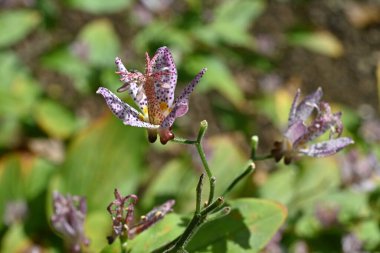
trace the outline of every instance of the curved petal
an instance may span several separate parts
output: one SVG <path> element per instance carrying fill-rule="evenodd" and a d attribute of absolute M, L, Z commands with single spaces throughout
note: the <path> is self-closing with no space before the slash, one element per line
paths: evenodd
<path fill-rule="evenodd" d="M 336 153 L 345 147 L 355 142 L 351 139 L 346 137 L 341 137 L 343 138 L 334 139 L 322 142 L 317 143 L 310 146 L 309 148 L 305 149 L 300 149 L 299 151 L 301 154 L 313 157 L 324 157 L 332 155 Z"/>
<path fill-rule="evenodd" d="M 144 114 L 145 117 L 147 113 L 147 98 L 144 91 L 143 92 L 142 84 L 137 82 L 135 78 L 134 77 L 133 79 L 131 74 L 134 74 L 134 76 L 138 76 L 143 77 L 143 74 L 139 72 L 135 72 L 133 73 L 128 71 L 124 65 L 119 57 L 116 57 L 115 62 L 115 63 L 117 67 L 117 73 L 118 73 L 123 84 L 117 91 L 119 92 L 128 91 L 128 92 L 134 101 L 135 103 L 141 110 Z"/>
<path fill-rule="evenodd" d="M 323 95 L 323 90 L 319 87 L 315 92 L 311 94 L 304 98 L 296 108 L 294 116 L 289 119 L 294 122 L 295 121 L 299 120 L 304 121 L 310 116 L 314 109 L 318 108 L 318 104 L 321 99 Z M 296 94 L 295 100 L 298 99 L 299 94 Z"/>
<path fill-rule="evenodd" d="M 176 118 L 180 117 L 186 114 L 188 110 L 188 101 L 190 94 L 191 94 L 198 83 L 207 70 L 206 68 L 205 68 L 200 71 L 192 81 L 191 83 L 187 85 L 180 95 L 180 96 L 175 99 L 174 105 L 171 111 L 161 124 L 161 127 L 165 128 L 169 128 L 174 122 Z"/>
<path fill-rule="evenodd" d="M 141 120 L 140 119 L 140 115 L 137 110 L 133 108 L 127 104 L 123 102 L 115 95 L 110 91 L 104 87 L 100 87 L 97 91 L 97 93 L 102 95 L 111 111 L 120 119 L 122 120 L 125 125 L 136 126 L 134 127 L 154 128 L 158 128 L 159 126 L 148 123 Z"/>
<path fill-rule="evenodd" d="M 295 123 L 296 114 L 297 108 L 297 103 L 301 93 L 300 89 L 297 89 L 297 91 L 292 103 L 291 108 L 289 115 L 288 122 L 288 128 Z"/>
<path fill-rule="evenodd" d="M 148 72 L 150 76 L 154 81 L 155 92 L 157 100 L 161 103 L 164 103 L 166 108 L 168 108 L 172 106 L 174 98 L 174 93 L 177 81 L 177 71 L 172 55 L 167 47 L 162 47 L 158 49 L 153 57 L 150 61 L 148 68 Z"/>
<path fill-rule="evenodd" d="M 307 128 L 302 121 L 298 121 L 296 122 L 288 128 L 284 135 L 290 142 L 293 147 L 293 145 L 295 146 L 300 142 L 304 139 L 303 138 L 307 133 Z"/>

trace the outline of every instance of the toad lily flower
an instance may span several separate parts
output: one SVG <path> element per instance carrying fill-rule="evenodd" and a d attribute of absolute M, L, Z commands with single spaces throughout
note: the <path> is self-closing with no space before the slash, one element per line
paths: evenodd
<path fill-rule="evenodd" d="M 87 206 L 86 201 L 84 197 L 67 195 L 66 197 L 57 192 L 53 192 L 53 210 L 54 212 L 51 218 L 52 224 L 54 228 L 63 238 L 70 252 L 82 252 L 83 246 L 88 246 L 90 242 L 86 236 L 84 232 L 84 224 L 87 211 Z"/>
<path fill-rule="evenodd" d="M 193 80 L 174 101 L 174 93 L 177 81 L 177 72 L 175 64 L 171 54 L 167 47 L 160 47 L 151 60 L 149 56 L 146 52 L 146 68 L 144 74 L 137 71 L 128 71 L 118 57 L 115 62 L 123 85 L 118 89 L 119 93 L 127 90 L 140 110 L 140 112 L 129 105 L 123 102 L 113 93 L 104 87 L 100 87 L 97 92 L 104 97 L 108 106 L 117 117 L 122 120 L 125 125 L 148 128 L 149 142 L 154 142 L 157 138 L 157 134 L 159 134 L 161 143 L 165 144 L 170 140 L 174 138 L 174 134 L 171 132 L 171 128 L 176 118 L 180 117 L 186 114 L 188 110 L 188 100 L 190 95 L 206 71 L 205 68 L 200 71 Z"/>
<path fill-rule="evenodd" d="M 288 122 L 288 127 L 285 132 L 283 141 L 279 142 L 275 142 L 272 154 L 277 162 L 279 162 L 283 156 L 285 164 L 289 164 L 293 158 L 300 155 L 304 155 L 314 157 L 323 157 L 335 154 L 340 150 L 353 142 L 350 138 L 344 137 L 337 138 L 342 134 L 343 126 L 341 120 L 341 112 L 332 114 L 330 106 L 326 102 L 320 101 L 322 97 L 323 93 L 321 88 L 318 88 L 314 93 L 308 96 L 297 105 L 296 105 L 300 95 L 300 90 L 298 90 L 291 107 Z M 307 147 L 306 144 L 320 136 L 330 130 L 330 139 L 327 141 L 318 142 Z M 317 114 L 310 124 L 307 124 L 307 120 L 315 110 Z"/>
<path fill-rule="evenodd" d="M 119 192 L 116 188 L 114 194 L 115 200 L 110 203 L 107 209 L 110 214 L 112 218 L 113 224 L 113 231 L 112 235 L 107 237 L 108 242 L 110 244 L 119 236 L 123 238 L 123 240 L 132 239 L 137 235 L 144 231 L 156 223 L 160 220 L 164 218 L 165 215 L 172 211 L 172 207 L 174 206 L 175 202 L 174 200 L 168 200 L 163 204 L 157 207 L 153 208 L 150 212 L 143 216 L 141 216 L 140 221 L 136 223 L 133 222 L 135 205 L 137 204 L 138 198 L 137 196 L 133 194 L 122 197 Z"/>

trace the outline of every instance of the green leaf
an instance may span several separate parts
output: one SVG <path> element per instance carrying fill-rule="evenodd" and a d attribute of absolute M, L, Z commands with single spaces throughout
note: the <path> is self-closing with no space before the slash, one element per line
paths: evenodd
<path fill-rule="evenodd" d="M 355 192 L 347 190 L 346 191 L 336 192 L 328 194 L 323 200 L 332 205 L 336 205 L 339 209 L 338 218 L 342 224 L 346 224 L 358 219 L 367 217 L 370 215 L 370 211 L 369 207 L 367 203 L 367 196 L 363 193 Z"/>
<path fill-rule="evenodd" d="M 360 223 L 354 228 L 355 233 L 361 241 L 363 241 L 366 249 L 371 251 L 377 248 L 380 242 L 380 232 L 378 224 L 375 220 L 368 220 Z"/>
<path fill-rule="evenodd" d="M 0 37 L 0 48 L 10 46 L 18 42 L 23 39 L 39 24 L 41 19 L 39 13 L 35 11 L 29 10 L 20 10 L 2 11 L 0 14 L 0 34 L 3 34 Z"/>
<path fill-rule="evenodd" d="M 16 118 L 21 118 L 29 115 L 34 104 L 41 93 L 41 89 L 36 82 L 32 79 L 27 70 L 16 55 L 10 52 L 0 53 L 0 73 L 2 80 L 0 83 L 0 116 Z"/>
<path fill-rule="evenodd" d="M 100 252 L 108 243 L 106 237 L 107 236 L 112 234 L 112 220 L 111 215 L 107 212 L 105 208 L 104 208 L 91 212 L 87 215 L 85 225 L 85 233 L 91 240 L 89 247 L 89 252 Z M 120 244 L 118 250 L 114 253 L 119 253 L 120 249 Z M 116 240 L 114 244 L 120 240 Z M 112 252 L 111 250 L 106 252 Z"/>
<path fill-rule="evenodd" d="M 122 9 L 126 8 L 131 4 L 131 0 L 114 0 L 110 1 L 96 0 L 66 0 L 67 4 L 72 7 L 83 11 L 95 14 L 104 14 L 109 13 L 118 12 Z"/>
<path fill-rule="evenodd" d="M 173 198 L 178 199 L 175 206 L 176 210 L 184 210 L 189 211 L 194 209 L 195 189 L 197 183 L 198 177 L 197 173 L 191 168 L 191 165 L 183 160 L 176 159 L 169 162 L 163 167 L 158 175 L 155 175 L 153 182 L 150 183 L 143 199 L 141 199 L 141 203 L 147 210 L 155 205 L 162 203 L 167 200 Z M 177 175 L 174 178 L 173 175 Z"/>
<path fill-rule="evenodd" d="M 240 148 L 235 140 L 236 136 L 223 135 L 219 135 L 212 138 L 206 139 L 205 146 L 206 150 L 209 149 L 213 151 L 209 157 L 209 164 L 212 169 L 214 175 L 217 179 L 217 186 L 215 190 L 215 196 L 221 195 L 226 189 L 232 181 L 246 169 L 247 159 L 247 154 Z M 238 187 L 244 185 L 241 181 L 234 189 L 230 194 L 234 192 L 240 188 Z M 204 192 L 208 192 L 208 186 L 204 186 Z"/>
<path fill-rule="evenodd" d="M 67 48 L 60 48 L 44 56 L 42 60 L 42 64 L 45 68 L 56 71 L 61 74 L 65 75 L 74 81 L 74 84 L 77 90 L 83 92 L 88 92 L 89 90 L 88 84 L 88 80 L 91 74 L 91 69 L 85 61 L 76 56 Z"/>
<path fill-rule="evenodd" d="M 37 123 L 41 128 L 45 130 L 47 134 L 55 138 L 61 139 L 65 139 L 71 136 L 76 130 L 78 125 L 76 120 L 73 114 L 68 110 L 64 107 L 58 103 L 52 100 L 42 100 L 37 106 L 35 110 L 35 115 Z"/>
<path fill-rule="evenodd" d="M 240 88 L 239 88 L 230 71 L 223 61 L 214 56 L 193 56 L 189 58 L 184 66 L 188 73 L 193 73 L 193 75 L 199 72 L 202 68 L 206 67 L 208 70 L 200 82 L 197 88 L 198 91 L 207 91 L 211 89 L 214 89 L 218 91 L 231 101 L 234 105 L 239 106 L 243 103 L 244 99 L 243 93 Z"/>
<path fill-rule="evenodd" d="M 226 252 L 230 253 L 237 252 L 258 252 L 267 244 L 284 222 L 287 215 L 286 207 L 271 201 L 259 199 L 250 199 L 239 199 L 229 202 L 232 209 L 230 214 L 222 218 L 209 222 L 202 226 L 198 232 L 190 242 L 187 248 L 188 252 Z"/>
<path fill-rule="evenodd" d="M 318 32 L 296 32 L 292 33 L 288 36 L 288 40 L 291 45 L 300 46 L 310 50 L 327 56 L 334 57 L 339 57 L 343 55 L 344 49 L 342 43 L 334 35 L 327 31 L 322 31 Z"/>
<path fill-rule="evenodd" d="M 296 166 L 285 166 L 281 164 L 281 168 L 271 175 L 268 180 L 261 188 L 260 191 L 262 197 L 275 200 L 287 205 L 291 214 L 297 213 L 298 210 L 306 208 L 306 209 L 316 201 L 329 194 L 337 188 L 340 182 L 339 171 L 336 161 L 332 158 L 314 159 L 305 157 L 303 162 L 305 162 L 305 166 L 301 168 L 297 168 Z"/>
<path fill-rule="evenodd" d="M 121 245 L 120 240 L 117 240 L 110 245 L 108 245 L 101 250 L 100 253 L 120 253 L 121 251 Z"/>
<path fill-rule="evenodd" d="M 23 248 L 25 248 L 25 244 L 29 244 L 28 239 L 24 231 L 23 227 L 21 223 L 17 223 L 10 227 L 10 228 L 4 236 L 2 242 L 0 249 L 1 252 L 18 252 L 22 251 Z"/>
<path fill-rule="evenodd" d="M 322 226 L 316 217 L 314 209 L 311 208 L 314 206 L 310 206 L 310 212 L 307 214 L 302 216 L 298 219 L 296 224 L 294 233 L 298 236 L 302 237 L 311 238 L 316 237 L 320 232 L 322 228 Z"/>
<path fill-rule="evenodd" d="M 0 120 L 0 147 L 13 147 L 19 140 L 21 129 L 20 125 L 15 117 L 9 116 L 10 117 L 5 117 Z"/>
<path fill-rule="evenodd" d="M 88 61 L 95 66 L 103 67 L 113 65 L 115 57 L 118 55 L 120 48 L 120 42 L 111 22 L 106 19 L 100 19 L 91 22 L 84 27 L 81 31 L 78 38 L 78 42 L 84 45 L 84 46 L 88 52 Z"/>
<path fill-rule="evenodd" d="M 170 161 L 163 167 L 158 175 L 154 175 L 154 180 L 150 183 L 143 199 L 141 200 L 144 208 L 148 209 L 155 205 L 158 205 L 171 198 L 175 198 L 177 202 L 175 206 L 176 210 L 182 210 L 186 212 L 193 211 L 195 204 L 195 190 L 202 168 L 201 162 L 196 152 L 191 160 L 177 159 Z M 206 150 L 213 150 L 208 156 L 210 167 L 217 179 L 217 184 L 215 196 L 222 194 L 229 185 L 233 179 L 245 170 L 246 159 L 245 155 L 234 140 L 232 136 L 222 135 L 205 139 L 204 144 Z M 203 190 L 203 198 L 205 201 L 208 197 L 209 184 L 207 179 L 205 179 Z M 242 183 L 237 186 L 235 190 L 238 190 Z M 170 144 L 174 146 L 179 144 Z M 195 147 L 191 147 L 195 151 Z"/>
<path fill-rule="evenodd" d="M 0 252 L 18 252 L 33 251 L 36 247 L 36 243 L 29 237 L 24 228 L 22 223 L 15 223 L 8 229 L 2 239 L 0 246 Z M 38 245 L 39 250 L 46 253 L 57 253 L 62 252 L 57 249 L 55 249 L 50 246 L 44 245 Z"/>
<path fill-rule="evenodd" d="M 18 200 L 24 201 L 33 199 L 45 189 L 53 172 L 54 172 L 55 167 L 49 163 L 35 156 L 18 154 L 13 154 L 3 158 L 0 163 L 0 217 L 3 217 L 3 213 L 7 202 Z"/>
<path fill-rule="evenodd" d="M 143 253 L 150 252 L 164 245 L 174 239 L 181 234 L 184 229 L 184 224 L 178 215 L 172 213 L 165 216 L 163 220 L 161 220 L 157 223 L 145 231 L 140 234 L 132 240 L 128 242 L 128 248 L 130 249 L 129 253 Z"/>
<path fill-rule="evenodd" d="M 152 22 L 143 28 L 133 39 L 133 44 L 137 51 L 142 53 L 146 52 L 150 44 L 157 45 L 163 45 L 170 46 L 171 53 L 173 53 L 173 50 L 178 49 L 182 52 L 186 52 L 188 53 L 193 51 L 194 44 L 192 42 L 189 38 L 189 36 L 183 29 L 179 29 L 173 26 L 172 23 L 163 21 L 156 21 Z"/>
<path fill-rule="evenodd" d="M 253 41 L 251 36 L 248 31 L 249 27 L 253 24 L 254 20 L 264 11 L 265 7 L 265 2 L 260 0 L 233 0 L 231 1 L 224 1 L 215 11 L 215 17 L 211 27 L 205 29 L 212 30 L 217 33 L 219 38 L 230 44 L 243 45 L 249 47 L 253 47 Z"/>
<path fill-rule="evenodd" d="M 110 202 L 114 200 L 113 193 L 115 188 L 118 188 L 121 194 L 125 195 L 135 193 L 139 181 L 145 169 L 142 165 L 148 142 L 146 138 L 144 129 L 126 126 L 109 112 L 108 116 L 92 124 L 90 128 L 83 129 L 69 146 L 66 159 L 60 171 L 60 185 L 56 186 L 64 193 L 67 192 L 72 194 L 86 196 L 87 198 L 89 212 L 96 209 L 100 209 L 104 210 Z"/>

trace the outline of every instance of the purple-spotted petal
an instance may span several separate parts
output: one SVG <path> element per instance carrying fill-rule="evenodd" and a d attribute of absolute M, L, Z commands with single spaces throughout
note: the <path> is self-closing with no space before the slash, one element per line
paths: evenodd
<path fill-rule="evenodd" d="M 297 121 L 299 122 L 296 122 L 288 128 L 285 134 L 284 134 L 285 136 L 290 142 L 293 145 L 301 139 L 303 138 L 303 137 L 307 132 L 307 128 L 303 122 L 301 121 Z"/>
<path fill-rule="evenodd" d="M 172 55 L 167 47 L 162 47 L 157 50 L 155 54 L 151 60 L 149 66 L 148 71 L 151 76 L 155 81 L 154 84 L 156 96 L 159 102 L 163 102 L 166 103 L 167 107 L 171 107 L 173 103 L 174 97 L 174 93 L 177 81 L 177 71 Z"/>
<path fill-rule="evenodd" d="M 115 63 L 117 67 L 117 73 L 119 73 L 120 79 L 123 83 L 123 85 L 116 91 L 121 92 L 128 91 L 128 92 L 136 104 L 141 110 L 142 112 L 146 112 L 147 104 L 147 98 L 143 89 L 143 85 L 139 82 L 139 78 L 137 77 L 140 77 L 140 81 L 141 83 L 142 78 L 144 78 L 142 73 L 138 72 L 128 72 L 128 71 L 122 62 L 120 58 L 116 57 L 115 62 Z"/>
<path fill-rule="evenodd" d="M 180 117 L 186 114 L 188 110 L 188 101 L 190 94 L 191 94 L 198 83 L 207 70 L 206 68 L 205 68 L 201 70 L 191 82 L 191 83 L 187 85 L 180 95 L 176 98 L 173 106 L 171 111 L 161 124 L 161 127 L 166 128 L 167 128 L 171 127 L 174 122 L 176 118 Z"/>
<path fill-rule="evenodd" d="M 318 115 L 316 117 L 307 129 L 307 133 L 301 141 L 306 142 L 311 141 L 317 138 L 322 135 L 330 129 L 330 139 L 332 139 L 335 134 L 338 136 L 341 134 L 343 127 L 341 120 L 341 113 L 332 113 L 329 105 L 324 102 L 320 102 L 319 105 Z"/>
<path fill-rule="evenodd" d="M 139 234 L 147 229 L 156 223 L 160 220 L 164 218 L 165 215 L 172 211 L 172 207 L 174 206 L 175 202 L 175 200 L 168 200 L 163 204 L 153 209 L 148 213 L 145 215 L 141 217 L 141 221 L 137 224 L 132 227 L 128 232 L 129 236 L 129 238 L 133 238 L 135 235 Z"/>
<path fill-rule="evenodd" d="M 332 155 L 336 153 L 345 147 L 355 142 L 351 139 L 346 137 L 341 137 L 343 138 L 334 139 L 317 143 L 312 145 L 306 149 L 301 149 L 298 151 L 302 154 L 313 157 L 324 157 Z"/>
<path fill-rule="evenodd" d="M 288 122 L 288 128 L 295 123 L 296 114 L 297 108 L 297 103 L 300 96 L 301 91 L 302 90 L 298 89 L 292 103 L 291 108 L 289 115 Z"/>
<path fill-rule="evenodd" d="M 110 109 L 118 118 L 122 120 L 125 125 L 136 126 L 134 127 L 154 128 L 158 128 L 158 126 L 140 120 L 138 111 L 133 108 L 127 104 L 121 101 L 117 96 L 107 89 L 103 87 L 100 87 L 97 91 L 97 93 L 102 95 L 106 101 L 107 104 Z"/>
<path fill-rule="evenodd" d="M 294 121 L 299 121 L 297 120 L 305 121 L 310 116 L 313 111 L 313 110 L 318 108 L 318 104 L 321 99 L 323 95 L 322 89 L 319 87 L 313 94 L 309 95 L 303 99 L 303 100 L 296 108 L 295 114 L 294 115 L 291 120 Z M 296 93 L 296 98 L 298 99 L 297 95 Z"/>

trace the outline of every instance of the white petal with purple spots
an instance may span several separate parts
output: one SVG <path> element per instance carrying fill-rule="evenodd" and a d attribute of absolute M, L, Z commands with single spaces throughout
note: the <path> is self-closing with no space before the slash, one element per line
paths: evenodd
<path fill-rule="evenodd" d="M 299 120 L 304 121 L 310 116 L 314 109 L 318 109 L 318 104 L 321 99 L 323 95 L 322 89 L 319 87 L 314 93 L 309 95 L 302 100 L 296 108 L 296 110 L 293 117 L 290 117 L 290 121 L 297 121 Z M 296 94 L 295 100 L 298 99 L 299 94 Z"/>
<path fill-rule="evenodd" d="M 159 102 L 165 102 L 169 108 L 172 106 L 174 98 L 174 93 L 177 81 L 177 72 L 175 64 L 172 55 L 167 47 L 160 47 L 156 52 L 150 62 L 150 67 L 149 65 L 148 71 L 151 76 L 155 81 L 154 83 L 156 96 Z"/>
<path fill-rule="evenodd" d="M 207 70 L 206 68 L 205 68 L 200 71 L 192 81 L 191 83 L 187 85 L 180 95 L 176 98 L 173 106 L 171 111 L 161 124 L 161 127 L 166 128 L 170 127 L 174 122 L 176 118 L 180 117 L 186 114 L 188 110 L 188 101 L 190 94 L 191 94 L 198 83 Z"/>
<path fill-rule="evenodd" d="M 349 138 L 345 137 L 341 137 L 343 138 L 334 139 L 317 143 L 312 145 L 306 149 L 301 149 L 298 151 L 302 154 L 313 157 L 324 157 L 332 155 L 336 153 L 345 147 L 349 145 L 354 143 L 354 141 Z"/>
<path fill-rule="evenodd" d="M 139 83 L 131 77 L 132 72 L 128 72 L 128 71 L 122 62 L 120 58 L 116 57 L 115 62 L 120 78 L 123 83 L 123 87 L 122 85 L 118 90 L 119 92 L 128 91 L 128 92 L 134 101 L 137 106 L 139 107 L 142 112 L 145 112 L 147 107 L 147 99 L 143 89 L 141 83 Z M 139 72 L 135 72 L 136 76 L 144 77 L 143 76 L 143 74 Z M 147 115 L 143 115 L 146 116 L 147 118 Z"/>
<path fill-rule="evenodd" d="M 100 87 L 97 91 L 98 94 L 101 94 L 104 98 L 107 104 L 110 109 L 114 114 L 116 116 L 123 121 L 124 124 L 127 125 L 138 127 L 151 128 L 158 128 L 159 126 L 148 123 L 141 120 L 140 120 L 138 111 L 133 108 L 127 104 L 123 102 L 115 95 L 110 91 L 104 87 Z"/>

